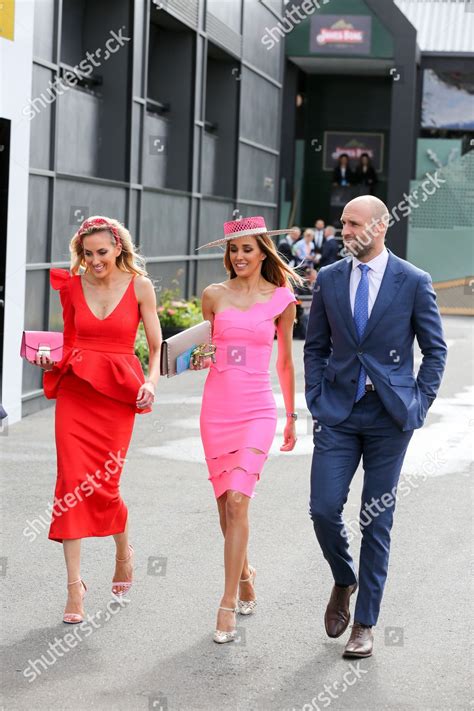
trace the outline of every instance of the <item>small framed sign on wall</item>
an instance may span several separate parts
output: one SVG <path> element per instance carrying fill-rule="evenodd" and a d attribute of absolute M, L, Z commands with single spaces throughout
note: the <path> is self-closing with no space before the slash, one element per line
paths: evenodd
<path fill-rule="evenodd" d="M 317 14 L 312 16 L 310 28 L 310 53 L 317 55 L 370 55 L 371 51 L 372 27 L 372 16 L 356 15 L 335 15 Z"/>
<path fill-rule="evenodd" d="M 360 156 L 364 153 L 367 153 L 375 170 L 379 173 L 383 172 L 384 164 L 384 133 L 359 132 L 325 131 L 323 143 L 323 170 L 328 171 L 332 171 L 337 163 L 341 154 L 346 154 L 348 155 L 351 168 L 355 168 L 359 161 Z"/>

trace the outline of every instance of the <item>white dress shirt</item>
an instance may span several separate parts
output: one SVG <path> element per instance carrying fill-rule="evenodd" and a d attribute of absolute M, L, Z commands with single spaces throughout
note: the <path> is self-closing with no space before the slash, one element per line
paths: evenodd
<path fill-rule="evenodd" d="M 368 298 L 368 316 L 370 317 L 374 303 L 377 297 L 387 264 L 389 255 L 385 247 L 382 252 L 376 257 L 368 262 L 363 263 L 354 256 L 352 258 L 352 269 L 350 277 L 350 301 L 352 316 L 354 312 L 355 295 L 361 278 L 361 271 L 358 267 L 359 264 L 365 264 L 369 267 L 368 276 L 369 293 Z M 372 384 L 367 375 L 366 384 Z"/>

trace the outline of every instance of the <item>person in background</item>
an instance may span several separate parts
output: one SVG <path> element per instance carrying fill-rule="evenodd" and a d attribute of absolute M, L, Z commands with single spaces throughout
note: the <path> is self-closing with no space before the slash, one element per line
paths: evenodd
<path fill-rule="evenodd" d="M 355 171 L 355 182 L 364 188 L 363 192 L 366 194 L 372 194 L 378 181 L 377 175 L 369 156 L 368 153 L 362 153 Z"/>
<path fill-rule="evenodd" d="M 314 240 L 314 231 L 310 228 L 306 228 L 303 234 L 303 238 L 298 241 L 293 247 L 293 251 L 296 258 L 296 266 L 304 269 L 308 267 L 314 268 L 315 262 L 317 261 L 316 256 L 316 246 Z"/>
<path fill-rule="evenodd" d="M 335 236 L 336 229 L 331 225 L 326 227 L 324 234 L 324 240 L 321 257 L 318 267 L 320 268 L 324 267 L 339 260 L 340 245 Z"/>
<path fill-rule="evenodd" d="M 294 246 L 301 238 L 301 228 L 297 226 L 292 226 L 289 230 L 287 234 L 283 237 L 278 246 L 278 251 L 290 267 L 294 267 L 296 262 L 294 250 Z"/>
<path fill-rule="evenodd" d="M 355 183 L 355 177 L 353 172 L 350 167 L 349 162 L 349 158 L 348 154 L 344 153 L 339 156 L 338 163 L 334 170 L 333 175 L 333 185 L 338 186 L 347 187 Z"/>
<path fill-rule="evenodd" d="M 305 339 L 306 335 L 307 326 L 309 318 L 309 309 L 305 308 L 305 303 L 310 303 L 317 277 L 317 271 L 311 266 L 307 266 L 302 275 L 304 282 L 302 285 L 295 285 L 295 294 L 298 298 L 298 302 L 296 308 L 296 319 L 294 331 L 294 339 Z"/>
<path fill-rule="evenodd" d="M 314 240 L 316 247 L 317 253 L 321 253 L 324 237 L 325 221 L 319 218 L 315 221 L 314 236 Z"/>

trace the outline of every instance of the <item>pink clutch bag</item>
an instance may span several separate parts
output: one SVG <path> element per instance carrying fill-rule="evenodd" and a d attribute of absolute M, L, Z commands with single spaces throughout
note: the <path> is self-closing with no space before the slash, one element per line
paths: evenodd
<path fill-rule="evenodd" d="M 21 344 L 20 356 L 31 362 L 35 362 L 37 354 L 47 356 L 52 362 L 59 362 L 63 356 L 63 332 L 35 331 L 24 331 Z"/>

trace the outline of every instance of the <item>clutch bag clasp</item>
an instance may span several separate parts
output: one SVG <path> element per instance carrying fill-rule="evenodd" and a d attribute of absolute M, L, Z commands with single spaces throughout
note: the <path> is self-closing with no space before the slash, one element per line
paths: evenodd
<path fill-rule="evenodd" d="M 191 355 L 193 366 L 197 366 L 199 358 L 211 357 L 213 363 L 215 360 L 216 345 L 212 344 L 201 344 L 194 349 Z"/>

